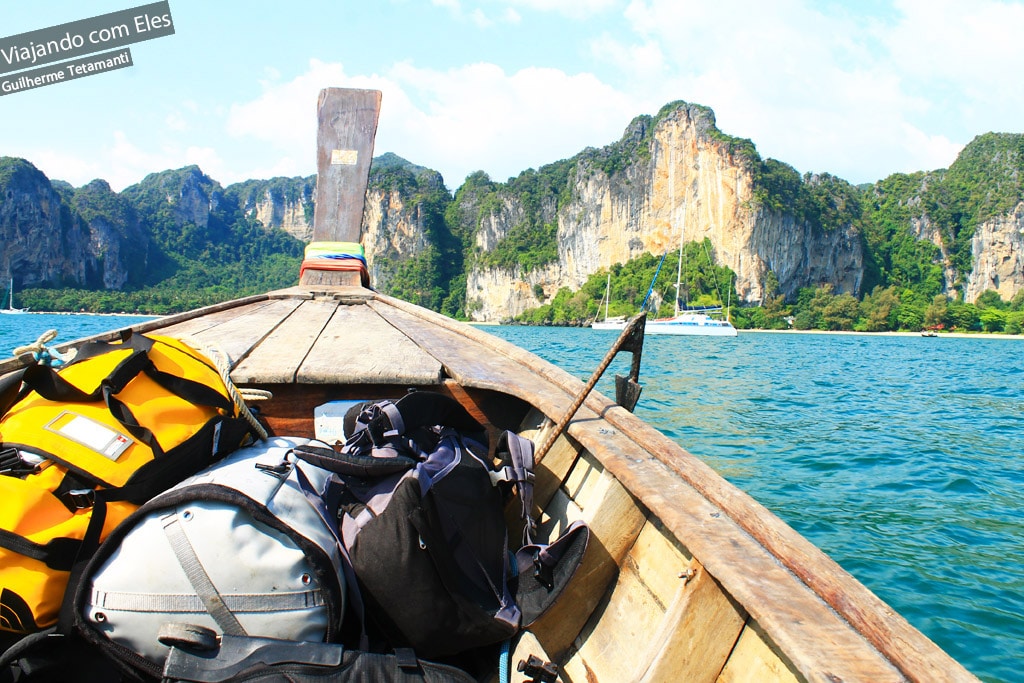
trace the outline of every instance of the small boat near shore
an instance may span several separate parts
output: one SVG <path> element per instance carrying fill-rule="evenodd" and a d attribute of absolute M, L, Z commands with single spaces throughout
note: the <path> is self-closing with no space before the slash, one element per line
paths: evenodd
<path fill-rule="evenodd" d="M 315 408 L 329 402 L 401 398 L 410 388 L 439 392 L 456 400 L 494 436 L 508 428 L 536 442 L 538 453 L 533 501 L 542 536 L 555 537 L 577 519 L 589 525 L 592 538 L 576 575 L 555 607 L 519 639 L 512 662 L 534 655 L 558 666 L 558 680 L 568 683 L 641 681 L 873 683 L 978 681 L 974 676 L 808 540 L 686 450 L 635 415 L 644 327 L 641 318 L 632 318 L 609 353 L 632 352 L 633 366 L 624 390 L 613 400 L 541 358 L 482 330 L 368 288 L 357 271 L 317 269 L 315 263 L 305 263 L 299 285 L 130 326 L 133 332 L 193 339 L 222 350 L 229 360 L 231 380 L 241 388 L 266 390 L 273 397 L 260 403 L 260 415 L 274 434 L 313 438 Z M 357 149 L 361 161 L 368 149 L 357 133 L 353 142 L 321 137 L 319 183 L 344 188 L 316 206 L 314 241 L 358 241 L 369 159 L 362 170 L 331 163 L 331 151 Z M 371 91 L 327 90 L 321 97 L 321 126 L 372 106 Z M 9 373 L 32 361 L 25 356 L 0 363 L 0 372 Z M 113 330 L 93 339 L 118 340 L 122 330 Z M 82 340 L 57 347 L 65 352 Z"/>
<path fill-rule="evenodd" d="M 9 282 L 7 301 L 7 306 L 3 308 L 0 308 L 0 314 L 23 314 L 28 312 L 29 308 L 15 308 L 13 304 L 13 276 Z"/>
<path fill-rule="evenodd" d="M 605 307 L 605 314 L 603 320 L 594 320 L 590 325 L 592 329 L 605 330 L 622 330 L 626 327 L 627 319 L 625 316 L 609 316 L 608 312 L 609 308 L 610 294 L 610 272 L 606 284 L 606 291 L 602 302 Z"/>

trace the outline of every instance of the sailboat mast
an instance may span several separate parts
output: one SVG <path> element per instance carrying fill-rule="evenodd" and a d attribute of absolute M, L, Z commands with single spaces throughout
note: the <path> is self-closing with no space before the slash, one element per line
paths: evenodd
<path fill-rule="evenodd" d="M 685 233 L 685 203 L 684 205 L 682 220 L 680 222 L 680 247 L 679 258 L 677 266 L 677 280 L 675 284 L 674 309 L 673 317 L 678 317 L 680 313 L 679 300 L 681 293 L 681 277 L 684 239 Z M 670 155 L 669 177 L 671 210 L 670 215 L 675 214 L 675 203 L 676 199 L 675 190 L 675 182 L 674 177 L 675 173 L 674 148 L 671 148 Z"/>
<path fill-rule="evenodd" d="M 610 297 L 610 271 L 607 277 L 606 287 L 605 302 L 605 309 L 606 307 L 605 316 L 605 320 L 607 320 L 608 316 Z"/>
<path fill-rule="evenodd" d="M 679 301 L 681 290 L 681 277 L 683 258 L 683 253 L 685 229 L 685 204 L 683 210 L 683 219 L 680 224 L 680 248 L 677 269 L 676 293 L 675 298 L 674 315 L 677 316 L 680 314 Z"/>

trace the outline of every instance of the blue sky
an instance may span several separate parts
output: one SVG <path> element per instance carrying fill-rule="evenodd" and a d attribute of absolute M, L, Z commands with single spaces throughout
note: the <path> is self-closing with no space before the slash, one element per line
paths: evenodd
<path fill-rule="evenodd" d="M 331 86 L 381 89 L 384 99 L 374 154 L 390 152 L 441 172 L 452 191 L 472 172 L 482 169 L 497 181 L 618 139 L 632 118 L 679 99 L 711 107 L 723 132 L 752 140 L 763 157 L 774 157 L 804 172 L 828 172 L 855 183 L 871 182 L 893 173 L 948 167 L 965 144 L 985 131 L 1024 133 L 1024 0 L 469 0 L 251 1 L 169 0 L 176 35 L 131 45 L 134 67 L 0 97 L 0 155 L 26 157 L 49 176 L 80 185 L 100 176 L 118 191 L 155 171 L 195 164 L 224 185 L 246 179 L 315 173 L 315 110 L 318 90 Z M 0 5 L 0 37 L 142 5 L 147 0 L 43 0 Z"/>

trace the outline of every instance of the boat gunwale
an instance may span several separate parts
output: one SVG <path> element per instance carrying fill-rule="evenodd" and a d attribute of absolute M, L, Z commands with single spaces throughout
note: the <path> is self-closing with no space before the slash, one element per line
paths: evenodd
<path fill-rule="evenodd" d="M 822 551 L 753 498 L 717 474 L 713 469 L 645 422 L 596 391 L 583 403 L 587 410 L 622 432 L 628 439 L 724 513 L 742 531 L 750 537 L 905 676 L 913 681 L 978 680 L 972 674 Z M 585 384 L 567 372 L 524 349 L 481 330 L 407 302 L 380 293 L 349 286 L 312 285 L 279 290 L 225 302 L 120 328 L 59 345 L 62 351 L 85 342 L 116 340 L 124 330 L 145 333 L 238 307 L 281 298 L 311 299 L 324 297 L 336 300 L 340 305 L 377 301 L 408 313 L 486 347 L 529 369 L 571 397 L 577 395 Z M 637 499 L 678 538 L 683 539 L 691 530 L 674 528 L 668 501 Z M 30 354 L 0 362 L 0 374 L 6 374 L 31 362 Z M 621 458 L 613 458 L 602 464 L 628 488 Z M 569 426 L 569 435 L 586 438 L 584 421 L 579 415 Z M 743 605 L 757 621 L 757 605 Z M 491 386 L 479 386 L 485 389 L 502 390 Z M 556 420 L 561 415 L 547 415 Z"/>
<path fill-rule="evenodd" d="M 722 477 L 708 465 L 656 429 L 595 390 L 584 404 L 598 416 L 617 428 L 728 516 L 740 529 L 751 537 L 910 680 L 922 683 L 940 681 L 978 681 L 976 677 L 829 556 L 752 497 Z M 581 380 L 530 352 L 495 336 L 410 303 L 378 293 L 375 299 L 411 313 L 488 347 L 515 361 L 528 364 L 537 374 L 558 386 L 570 396 L 575 396 L 585 386 Z M 660 518 L 667 512 L 652 505 L 649 510 Z M 684 538 L 686 530 L 668 527 L 679 538 Z M 578 416 L 567 430 L 573 435 L 580 420 Z"/>

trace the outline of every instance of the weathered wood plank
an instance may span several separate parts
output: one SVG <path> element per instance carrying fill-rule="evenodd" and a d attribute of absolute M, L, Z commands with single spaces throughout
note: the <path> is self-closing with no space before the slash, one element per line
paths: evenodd
<path fill-rule="evenodd" d="M 403 384 L 417 386 L 438 384 L 442 378 L 442 364 L 420 348 L 404 334 L 389 324 L 367 305 L 339 306 L 323 330 L 299 369 L 295 380 L 301 383 L 364 383 Z"/>
<path fill-rule="evenodd" d="M 230 360 L 232 368 L 236 365 L 258 344 L 266 337 L 302 303 L 299 299 L 279 299 L 237 310 L 215 314 L 220 317 L 218 324 L 201 329 L 190 321 L 168 329 L 170 335 L 182 338 L 194 338 L 203 344 L 215 347 L 226 353 Z"/>
<path fill-rule="evenodd" d="M 761 637 L 754 628 L 747 626 L 743 631 L 717 682 L 718 683 L 799 683 L 799 679 Z"/>
<path fill-rule="evenodd" d="M 314 214 L 313 241 L 359 242 L 366 189 L 381 101 L 381 91 L 334 88 L 327 88 L 321 91 L 318 102 L 317 170 L 318 174 Z M 302 275 L 302 284 L 334 283 L 339 284 L 358 284 L 358 278 L 353 282 L 353 273 L 333 271 L 307 271 Z"/>
<path fill-rule="evenodd" d="M 653 637 L 661 629 L 667 607 L 676 593 L 684 587 L 684 581 L 678 577 L 690 562 L 684 552 L 653 523 L 648 521 L 624 559 L 614 588 L 607 603 L 601 606 L 590 619 L 577 651 L 566 663 L 566 672 L 572 680 L 588 680 L 588 674 L 600 681 L 617 681 L 636 680 L 637 674 L 665 643 L 666 633 L 661 638 Z M 675 680 L 697 680 L 683 676 Z"/>
<path fill-rule="evenodd" d="M 371 301 L 367 304 L 383 318 L 416 342 L 416 344 L 436 358 L 448 368 L 454 369 L 462 375 L 469 374 L 479 377 L 487 377 L 490 381 L 490 386 L 485 382 L 466 383 L 463 377 L 452 375 L 460 384 L 485 388 L 500 388 L 502 384 L 502 370 L 514 371 L 515 364 L 507 360 L 486 353 L 470 341 L 453 334 L 449 331 L 432 325 L 416 316 L 378 301 Z"/>
<path fill-rule="evenodd" d="M 186 321 L 197 320 L 228 310 L 237 310 L 248 305 L 266 301 L 268 297 L 265 293 L 231 301 L 223 302 L 191 311 L 162 317 L 128 326 L 117 328 L 56 345 L 56 350 L 63 353 L 88 341 L 113 341 L 119 339 L 123 331 L 130 330 L 134 332 L 163 334 L 169 326 L 181 324 Z M 0 376 L 34 362 L 32 355 L 27 353 L 22 356 L 0 360 Z M 24 339 L 26 344 L 35 340 Z"/>
<path fill-rule="evenodd" d="M 632 439 L 639 440 L 652 457 L 664 463 L 741 527 L 808 586 L 830 607 L 838 612 L 863 637 L 911 680 L 931 683 L 979 680 L 838 565 L 835 561 L 746 494 L 722 478 L 704 463 L 627 411 L 611 408 L 604 413 L 610 424 Z M 796 637 L 806 620 L 791 622 L 776 618 L 766 606 L 755 602 L 749 605 L 751 614 L 773 637 L 777 635 L 769 623 L 778 624 L 780 637 Z M 799 645 L 809 659 L 795 658 L 794 664 L 803 672 L 812 660 L 829 661 L 828 657 L 810 655 L 813 648 L 812 639 Z M 708 566 L 728 590 L 735 594 L 730 577 Z M 619 475 L 628 478 L 628 470 L 633 467 L 627 460 L 613 465 Z M 638 492 L 638 496 L 647 502 L 649 496 Z"/>
<path fill-rule="evenodd" d="M 298 308 L 276 329 L 274 334 L 259 345 L 232 370 L 232 379 L 238 383 L 267 383 L 271 384 L 292 383 L 302 362 L 337 308 L 335 301 L 316 300 L 302 301 Z"/>
<path fill-rule="evenodd" d="M 727 597 L 717 582 L 694 560 L 688 569 L 689 578 L 681 588 L 668 608 L 659 629 L 653 635 L 653 657 L 640 680 L 646 683 L 672 683 L 683 680 L 695 683 L 713 683 L 725 665 L 744 626 L 747 613 Z"/>
<path fill-rule="evenodd" d="M 535 465 L 536 478 L 534 488 L 535 515 L 546 505 L 562 482 L 575 464 L 582 447 L 570 437 L 566 435 L 562 435 L 557 439 L 544 458 Z M 543 430 L 538 438 L 546 438 Z M 535 444 L 544 442 L 535 441 Z"/>
<path fill-rule="evenodd" d="M 610 587 L 624 556 L 635 540 L 645 521 L 644 512 L 626 490 L 587 452 L 579 457 L 568 479 L 565 489 L 559 490 L 547 506 L 540 527 L 540 538 L 556 538 L 574 520 L 583 519 L 591 529 L 590 542 L 578 571 L 556 604 L 531 628 L 551 655 L 560 658 L 566 652 Z"/>
<path fill-rule="evenodd" d="M 205 315 L 193 318 L 187 318 L 178 322 L 162 324 L 156 332 L 179 338 L 196 335 L 242 316 L 249 315 L 271 304 L 269 299 L 265 298 L 259 301 L 242 306 L 218 311 Z"/>
<path fill-rule="evenodd" d="M 759 624 L 807 681 L 862 680 L 896 682 L 904 678 L 889 661 L 873 648 L 826 604 L 731 519 L 685 482 L 673 475 L 665 463 L 643 452 L 621 432 L 598 422 L 584 421 L 571 427 L 573 437 L 588 447 L 600 463 L 650 510 L 660 510 L 658 517 L 666 529 L 699 561 L 736 602 L 753 614 L 757 612 Z M 571 491 L 572 475 L 566 487 Z"/>
<path fill-rule="evenodd" d="M 519 425 L 516 430 L 519 435 L 532 440 L 535 444 L 542 442 L 543 438 L 537 435 L 544 428 L 553 426 L 553 423 L 540 411 L 536 407 L 532 407 Z"/>

